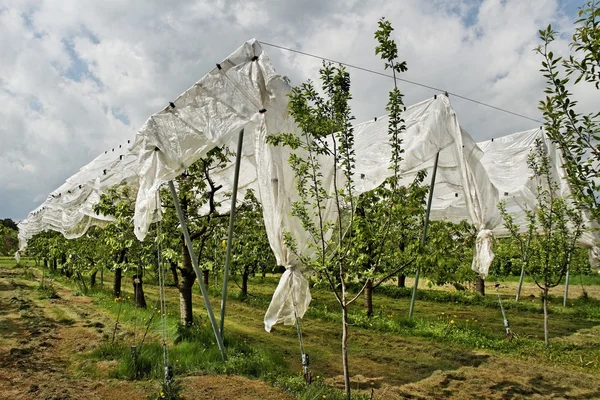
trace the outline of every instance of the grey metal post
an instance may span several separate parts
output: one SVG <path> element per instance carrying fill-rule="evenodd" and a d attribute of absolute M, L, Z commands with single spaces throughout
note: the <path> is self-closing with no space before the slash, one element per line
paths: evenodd
<path fill-rule="evenodd" d="M 499 284 L 496 285 L 498 299 L 500 306 L 503 318 L 503 322 L 506 332 L 507 335 L 510 335 L 510 327 L 508 319 L 507 319 L 503 305 L 499 291 L 499 287 L 498 289 Z"/>
<path fill-rule="evenodd" d="M 518 302 L 519 300 L 523 282 L 525 271 L 525 266 L 527 265 L 528 259 L 528 252 L 531 239 L 531 233 L 529 237 L 528 236 L 526 247 L 523 252 L 523 265 L 521 271 L 518 287 L 516 296 L 515 301 Z"/>
<path fill-rule="evenodd" d="M 563 306 L 566 307 L 567 303 L 568 294 L 569 284 L 569 277 L 570 269 L 568 265 L 567 268 L 565 279 L 565 286 L 564 293 Z"/>
<path fill-rule="evenodd" d="M 565 282 L 565 289 L 564 293 L 563 306 L 566 307 L 568 295 L 569 282 L 570 268 L 570 263 L 571 259 L 572 251 L 568 254 L 567 263 L 567 268 Z"/>
<path fill-rule="evenodd" d="M 438 163 L 439 157 L 439 151 L 435 158 L 433 168 L 426 212 L 424 223 L 423 231 L 421 241 L 421 250 L 423 249 L 426 243 L 427 237 L 427 231 L 429 220 L 432 202 Z M 409 311 L 409 318 L 412 318 L 414 309 L 414 304 L 416 296 L 420 273 L 420 266 L 417 266 L 415 281 L 413 288 Z"/>
<path fill-rule="evenodd" d="M 195 254 L 191 238 L 187 226 L 186 220 L 178 200 L 177 193 L 173 181 L 169 181 L 168 183 L 173 199 L 174 205 L 176 209 L 187 249 L 191 259 L 193 268 L 196 275 L 207 311 L 215 336 L 218 345 L 224 361 L 226 361 L 227 357 L 221 336 L 219 333 L 212 309 L 209 299 L 207 291 L 202 278 L 201 271 L 199 270 L 198 261 Z"/>
<path fill-rule="evenodd" d="M 521 291 L 524 277 L 525 269 L 524 265 L 523 264 L 521 271 L 518 287 L 515 300 L 517 303 L 519 300 Z"/>
<path fill-rule="evenodd" d="M 220 324 L 220 330 L 221 338 L 224 339 L 224 325 L 226 305 L 229 272 L 231 260 L 231 256 L 232 240 L 235 216 L 240 165 L 243 143 L 244 130 L 242 129 L 239 134 L 238 139 L 234 175 L 233 186 L 231 200 L 231 204 L 227 243 L 226 253 L 225 270 L 224 268 L 222 295 L 221 303 Z"/>

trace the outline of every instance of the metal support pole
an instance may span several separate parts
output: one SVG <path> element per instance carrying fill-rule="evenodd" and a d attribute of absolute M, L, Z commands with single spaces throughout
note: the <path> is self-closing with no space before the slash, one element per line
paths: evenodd
<path fill-rule="evenodd" d="M 517 303 L 519 300 L 521 291 L 524 277 L 525 272 L 525 268 L 524 265 L 523 265 L 521 270 L 519 282 L 515 300 Z"/>
<path fill-rule="evenodd" d="M 424 248 L 427 238 L 427 231 L 428 227 L 431 208 L 436 177 L 439 158 L 439 151 L 435 158 L 433 168 L 426 212 L 423 230 L 420 247 L 420 251 Z M 418 264 L 416 273 L 415 282 L 413 288 L 409 311 L 409 319 L 413 317 L 414 305 L 416 296 L 420 273 L 420 267 Z"/>
<path fill-rule="evenodd" d="M 227 357 L 221 336 L 219 333 L 212 309 L 209 299 L 207 291 L 202 278 L 201 271 L 199 270 L 198 261 L 196 257 L 183 212 L 179 203 L 177 193 L 172 180 L 168 182 L 173 199 L 174 205 L 176 209 L 187 249 L 191 258 L 193 268 L 197 278 L 211 325 L 214 331 L 215 337 L 224 361 L 226 361 Z"/>
<path fill-rule="evenodd" d="M 569 284 L 570 268 L 570 264 L 572 252 L 571 251 L 568 255 L 567 262 L 567 268 L 565 280 L 565 288 L 564 293 L 563 306 L 566 307 L 567 303 Z"/>
<path fill-rule="evenodd" d="M 570 269 L 568 266 L 567 269 L 565 279 L 565 286 L 564 293 L 563 306 L 566 307 L 567 303 L 568 294 L 569 286 L 569 277 Z"/>
<path fill-rule="evenodd" d="M 225 266 L 223 278 L 223 282 L 220 317 L 220 330 L 221 338 L 224 339 L 224 325 L 227 295 L 229 274 L 231 259 L 231 254 L 233 230 L 236 210 L 237 192 L 238 186 L 240 165 L 243 143 L 244 130 L 242 129 L 239 134 L 238 139 L 234 175 L 231 201 L 231 205 L 229 222 Z"/>
<path fill-rule="evenodd" d="M 515 301 L 518 302 L 519 300 L 523 282 L 525 272 L 525 268 L 527 264 L 528 260 L 528 252 L 530 244 L 531 238 L 531 234 L 528 238 L 527 242 L 526 247 L 523 252 L 523 265 L 521 271 L 518 287 L 516 296 Z"/>
<path fill-rule="evenodd" d="M 510 338 L 511 338 L 511 334 L 509 322 L 506 316 L 505 312 L 501 298 L 499 291 L 499 284 L 497 284 L 496 287 L 498 299 L 502 314 L 503 318 L 503 323 L 506 331 L 506 335 Z"/>

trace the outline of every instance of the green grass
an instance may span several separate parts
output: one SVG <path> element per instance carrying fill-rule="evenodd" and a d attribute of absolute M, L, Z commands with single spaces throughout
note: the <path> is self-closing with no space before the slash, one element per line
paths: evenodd
<path fill-rule="evenodd" d="M 432 371 L 456 369 L 464 365 L 477 365 L 485 359 L 481 352 L 596 373 L 600 370 L 600 346 L 585 339 L 574 340 L 580 332 L 598 333 L 594 328 L 600 324 L 600 300 L 589 298 L 570 299 L 568 308 L 562 307 L 562 298 L 551 298 L 550 332 L 552 348 L 546 349 L 543 343 L 543 319 L 540 299 L 523 299 L 520 303 L 505 297 L 503 301 L 512 329 L 520 336 L 514 342 L 506 340 L 497 296 L 492 292 L 484 298 L 467 292 L 446 292 L 439 290 L 420 290 L 414 319 L 406 319 L 411 289 L 383 286 L 377 289 L 374 299 L 375 315 L 369 319 L 365 314 L 360 299 L 350 310 L 351 335 L 350 350 L 353 373 L 370 373 L 377 362 L 383 368 L 375 372 L 386 375 L 386 381 L 395 384 L 417 381 L 431 375 Z M 262 318 L 278 280 L 277 276 L 251 278 L 249 285 L 250 296 L 242 299 L 234 282 L 230 287 L 226 335 L 230 362 L 223 365 L 211 330 L 206 327 L 206 316 L 198 290 L 194 289 L 195 317 L 199 324 L 196 331 L 184 332 L 177 329 L 179 313 L 176 288 L 167 288 L 167 340 L 177 375 L 192 373 L 233 373 L 265 380 L 301 398 L 316 398 L 311 391 L 321 390 L 317 384 L 306 387 L 294 372 L 300 369 L 296 334 L 293 328 L 277 326 L 275 333 L 265 334 L 262 328 Z M 130 297 L 131 289 L 124 279 L 123 301 L 115 301 L 108 290 L 113 276 L 105 274 L 105 290 L 90 291 L 96 305 L 114 317 L 120 312 L 120 323 L 136 334 L 117 334 L 117 349 L 99 349 L 96 358 L 121 359 L 113 373 L 120 378 L 162 377 L 162 349 L 160 345 L 160 319 L 156 313 L 149 327 L 149 335 L 134 364 L 129 345 L 138 344 L 152 314 L 151 306 L 157 296 L 157 288 L 144 282 L 149 310 L 136 309 Z M 340 312 L 336 301 L 328 291 L 317 287 L 312 289 L 313 301 L 303 322 L 306 349 L 311 355 L 313 371 L 331 377 L 339 375 L 339 340 Z M 214 310 L 218 309 L 221 288 L 209 285 Z M 324 384 L 322 394 L 332 399 L 341 392 Z M 57 281 L 73 286 L 74 282 L 63 277 L 55 277 Z M 274 359 L 276 368 L 269 369 Z M 105 333 L 114 329 L 109 326 Z"/>
<path fill-rule="evenodd" d="M 578 285 L 582 284 L 586 286 L 596 286 L 600 285 L 600 274 L 594 273 L 593 274 L 581 275 L 570 275 L 569 281 L 571 285 Z M 490 275 L 487 279 L 488 282 L 518 282 L 520 278 L 519 276 L 507 275 L 509 276 L 492 276 Z M 534 284 L 534 280 L 529 276 L 525 275 L 523 282 L 528 283 Z M 564 285 L 565 281 L 565 277 L 561 281 L 560 285 Z"/>

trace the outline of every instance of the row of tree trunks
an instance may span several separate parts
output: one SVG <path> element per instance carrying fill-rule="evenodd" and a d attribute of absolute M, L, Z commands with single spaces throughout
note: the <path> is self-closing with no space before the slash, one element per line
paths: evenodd
<path fill-rule="evenodd" d="M 369 317 L 373 315 L 373 285 L 371 280 L 368 280 L 365 285 L 364 294 L 364 306 L 366 313 Z M 485 281 L 479 275 L 476 279 L 476 291 L 480 296 L 485 296 Z M 397 283 L 398 287 L 402 288 L 406 287 L 406 275 L 402 274 L 397 277 Z M 245 285 L 243 280 L 242 289 L 242 293 L 247 293 L 247 283 L 246 281 Z M 246 289 L 244 292 L 244 286 Z"/>

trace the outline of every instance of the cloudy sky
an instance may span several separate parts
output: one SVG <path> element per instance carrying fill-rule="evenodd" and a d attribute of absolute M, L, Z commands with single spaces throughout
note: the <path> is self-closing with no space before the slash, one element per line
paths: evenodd
<path fill-rule="evenodd" d="M 67 178 L 100 153 L 131 138 L 146 119 L 195 82 L 250 37 L 383 72 L 382 64 L 375 55 L 373 33 L 381 16 L 386 16 L 393 24 L 401 58 L 407 61 L 409 70 L 404 77 L 541 119 L 536 105 L 543 94 L 544 81 L 539 72 L 540 58 L 531 50 L 538 45 L 537 31 L 551 22 L 563 35 L 556 45 L 556 53 L 565 53 L 576 13 L 583 0 L 398 0 L 394 1 L 350 0 L 265 1 L 181 0 L 0 0 L 0 217 L 23 218 Z M 536 127 L 540 124 L 450 97 L 461 123 L 478 141 Z M 393 83 L 390 79 L 350 69 L 354 91 L 353 110 L 359 122 L 385 113 L 386 93 Z M 320 61 L 264 46 L 277 69 L 295 84 L 317 76 Z M 407 105 L 418 102 L 437 93 L 432 90 L 401 83 Z M 599 109 L 600 103 L 597 92 L 576 89 L 584 109 Z"/>

